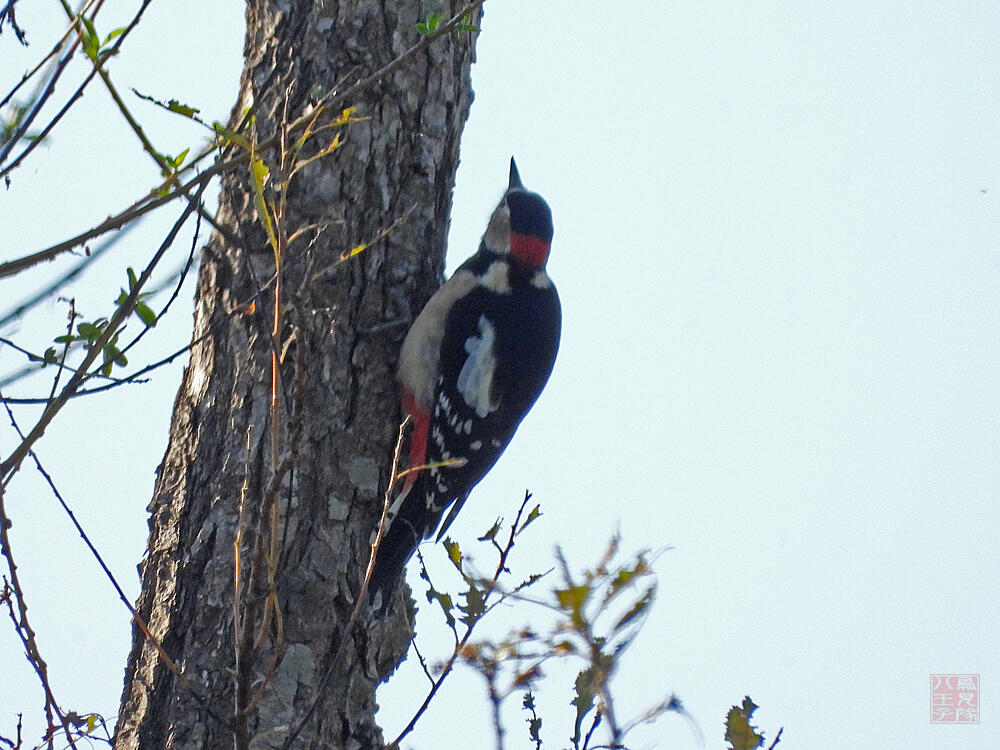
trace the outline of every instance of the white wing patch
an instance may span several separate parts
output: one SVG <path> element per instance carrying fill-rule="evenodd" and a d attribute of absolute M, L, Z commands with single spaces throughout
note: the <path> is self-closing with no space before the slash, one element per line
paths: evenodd
<path fill-rule="evenodd" d="M 479 336 L 469 336 L 465 343 L 465 350 L 469 355 L 460 371 L 457 383 L 458 389 L 469 407 L 473 409 L 480 418 L 484 418 L 499 406 L 491 401 L 491 393 L 496 363 L 496 358 L 494 349 L 495 337 L 495 328 L 485 316 L 480 316 L 478 324 Z"/>
<path fill-rule="evenodd" d="M 438 362 L 447 316 L 455 303 L 475 288 L 478 282 L 476 275 L 469 271 L 458 271 L 433 295 L 412 325 L 404 341 L 400 354 L 397 377 L 402 386 L 411 393 L 420 407 L 429 409 L 433 406 L 435 387 L 438 377 Z"/>

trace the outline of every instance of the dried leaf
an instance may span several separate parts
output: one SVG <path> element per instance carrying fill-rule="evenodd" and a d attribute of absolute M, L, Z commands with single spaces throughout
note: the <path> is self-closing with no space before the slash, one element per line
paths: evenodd
<path fill-rule="evenodd" d="M 731 750 L 755 750 L 763 744 L 765 738 L 756 732 L 756 728 L 750 724 L 750 720 L 757 706 L 747 695 L 743 701 L 742 706 L 733 706 L 727 714 L 725 739 L 729 744 Z"/>

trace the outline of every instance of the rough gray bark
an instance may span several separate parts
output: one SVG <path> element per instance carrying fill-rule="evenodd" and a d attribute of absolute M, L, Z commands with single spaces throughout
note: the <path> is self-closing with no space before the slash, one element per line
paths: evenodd
<path fill-rule="evenodd" d="M 280 452 L 287 452 L 296 429 L 302 430 L 293 467 L 279 489 L 282 547 L 277 582 L 284 632 L 279 644 L 273 621 L 259 650 L 250 648 L 241 667 L 251 674 L 250 695 L 264 679 L 273 654 L 277 665 L 246 725 L 252 747 L 278 747 L 313 700 L 316 687 L 342 639 L 368 557 L 368 542 L 380 512 L 400 419 L 392 371 L 408 322 L 440 281 L 459 139 L 471 100 L 469 73 L 476 35 L 461 32 L 440 39 L 352 103 L 367 120 L 347 127 L 344 147 L 313 164 L 292 182 L 288 224 L 291 230 L 316 222 L 329 225 L 316 242 L 298 240 L 285 255 L 286 321 L 281 340 L 295 336 L 284 362 Z M 224 179 L 219 218 L 229 239 L 216 234 L 202 254 L 195 320 L 195 345 L 177 397 L 168 445 L 150 505 L 150 534 L 137 610 L 195 692 L 174 675 L 141 632 L 135 629 L 114 746 L 118 748 L 222 748 L 234 742 L 234 550 L 241 493 L 245 490 L 242 615 L 253 632 L 259 625 L 268 584 L 255 549 L 255 527 L 267 531 L 268 519 L 259 517 L 260 500 L 271 477 L 269 423 L 271 289 L 273 257 L 256 216 L 247 176 L 243 170 Z M 369 75 L 416 42 L 415 24 L 442 4 L 423 0 L 249 1 L 245 68 L 235 118 L 252 105 L 260 141 L 275 135 L 284 110 L 292 120 L 336 84 Z M 364 616 L 353 630 L 320 705 L 294 747 L 370 748 L 383 745 L 375 719 L 375 688 L 405 653 L 409 631 L 402 619 L 369 628 Z M 323 273 L 344 251 L 371 240 L 404 214 L 406 218 L 364 253 Z M 296 387 L 294 362 L 305 363 L 305 379 Z M 271 152 L 262 154 L 274 172 L 277 158 Z M 253 300 L 255 313 L 238 311 Z"/>

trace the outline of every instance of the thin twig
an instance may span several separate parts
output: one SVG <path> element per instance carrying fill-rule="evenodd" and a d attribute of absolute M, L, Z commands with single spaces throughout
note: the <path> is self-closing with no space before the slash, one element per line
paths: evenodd
<path fill-rule="evenodd" d="M 398 745 L 414 728 L 417 722 L 426 710 L 452 670 L 457 660 L 471 638 L 476 624 L 482 620 L 482 616 L 468 620 L 466 627 L 466 631 L 444 666 L 440 675 L 434 682 L 423 702 L 407 725 L 395 739 L 393 744 Z M 506 569 L 506 559 L 514 545 L 521 516 L 531 496 L 527 491 L 512 525 L 509 538 L 506 546 L 502 553 L 492 580 L 483 595 L 484 611 L 492 593 L 497 589 L 497 583 L 500 576 Z"/>
<path fill-rule="evenodd" d="M 492 715 L 494 732 L 497 744 L 497 750 L 504 750 L 504 728 L 501 719 L 501 707 L 503 698 L 497 689 L 496 680 L 496 665 L 492 665 L 485 673 L 487 683 Z"/>
<path fill-rule="evenodd" d="M 87 389 L 80 389 L 68 395 L 69 399 L 100 393 L 124 385 L 145 383 L 150 381 L 141 377 L 150 372 L 172 363 L 175 359 L 188 351 L 215 333 L 214 328 L 196 338 L 186 345 L 164 358 L 148 365 L 133 374 L 121 379 L 110 378 L 113 382 Z M 28 398 L 6 397 L 1 400 L 5 403 L 19 405 L 46 404 L 49 400 L 45 398 Z M 89 373 L 84 380 L 100 376 L 96 373 Z"/>
<path fill-rule="evenodd" d="M 44 357 L 34 353 L 18 345 L 14 342 L 4 337 L 0 337 L 0 344 L 11 348 L 27 357 L 30 362 L 38 363 L 43 361 Z M 123 378 L 118 378 L 100 373 L 101 372 L 91 373 L 91 376 L 112 381 L 116 385 L 124 384 L 127 380 Z M 61 370 L 67 370 L 71 372 L 78 372 L 76 368 L 61 362 L 52 364 Z M 44 398 L 37 398 L 26 402 L 30 403 L 48 403 L 49 397 Z M 0 387 L 8 385 L 14 381 L 7 379 L 0 383 Z M 4 399 L 9 403 L 23 403 L 15 399 Z M 31 369 L 38 370 L 37 364 Z"/>
<path fill-rule="evenodd" d="M 71 343 L 72 328 L 77 316 L 75 308 L 75 300 L 70 300 L 70 310 L 68 314 L 67 334 L 58 365 L 48 397 L 47 402 L 51 402 L 57 389 L 65 362 Z"/>
<path fill-rule="evenodd" d="M 199 211 L 196 216 L 196 222 L 188 257 L 185 263 L 172 293 L 170 297 L 156 316 L 154 324 L 164 317 L 173 303 L 177 298 L 186 278 L 193 261 L 200 234 L 202 215 Z M 121 349 L 120 353 L 124 355 L 136 345 L 153 326 L 145 325 L 131 342 Z"/>
<path fill-rule="evenodd" d="M 14 169 L 30 154 L 66 113 L 75 101 L 81 97 L 85 89 L 100 70 L 96 64 L 94 68 L 84 80 L 67 102 L 45 128 L 22 151 L 9 165 L 0 170 L 0 177 L 7 175 Z M 138 24 L 151 0 L 144 0 L 139 9 L 121 35 L 119 35 L 109 52 L 113 54 L 117 53 L 127 37 Z M 34 111 L 6 146 L 0 150 L 0 165 L 4 162 L 15 144 L 23 135 L 30 123 L 41 109 L 41 101 L 34 109 Z M 67 57 L 67 61 L 79 42 L 79 35 Z M 102 4 L 100 0 L 94 14 Z M 50 86 L 54 89 L 54 80 Z M 71 20 L 75 19 L 70 12 Z"/>
<path fill-rule="evenodd" d="M 71 724 L 63 713 L 53 694 L 47 671 L 47 665 L 40 652 L 34 631 L 30 625 L 27 612 L 28 608 L 18 574 L 8 533 L 11 523 L 6 512 L 4 500 L 4 487 L 0 484 L 0 554 L 6 559 L 10 580 L 10 586 L 13 596 L 13 601 L 8 601 L 9 615 L 15 626 L 15 630 L 25 650 L 26 657 L 39 678 L 45 697 L 45 709 L 49 725 L 52 726 L 52 712 L 59 719 L 69 745 L 75 749 Z M 17 605 L 17 614 L 14 610 L 14 601 Z"/>
<path fill-rule="evenodd" d="M 92 250 L 73 267 L 50 284 L 37 291 L 29 298 L 23 301 L 0 317 L 0 327 L 19 318 L 40 303 L 49 300 L 53 294 L 66 284 L 90 268 L 91 264 L 122 240 L 137 226 L 139 222 L 134 222 L 125 226 L 116 234 L 102 241 L 99 246 Z"/>
<path fill-rule="evenodd" d="M 25 33 L 17 23 L 14 12 L 14 6 L 17 0 L 7 0 L 7 2 L 0 11 L 0 33 L 2 33 L 3 25 L 5 21 L 9 24 L 19 43 L 24 46 L 28 45 Z"/>
<path fill-rule="evenodd" d="M 30 110 L 26 112 L 22 111 L 22 119 L 19 123 L 17 129 L 9 136 L 7 141 L 0 150 L 0 165 L 4 161 L 14 147 L 25 135 L 28 129 L 54 91 L 56 83 L 68 66 L 79 43 L 78 37 L 63 57 L 54 63 L 51 74 L 46 82 L 40 86 L 29 100 L 32 104 Z M 23 78 L 5 98 L 2 104 L 6 104 L 13 94 L 30 76 L 26 73 Z M 65 40 L 65 36 L 46 58 L 57 52 Z M 37 136 L 35 140 L 39 141 L 44 137 L 44 133 Z M 65 33 L 71 33 L 72 27 Z M 0 175 L 6 173 L 6 169 Z"/>
<path fill-rule="evenodd" d="M 48 60 L 59 52 L 75 29 L 75 23 L 71 23 L 66 29 L 52 48 L 31 70 L 24 73 L 21 79 L 0 101 L 0 108 L 6 105 L 23 85 L 40 71 Z M 78 11 L 78 15 L 84 14 L 96 0 L 90 0 Z M 29 97 L 29 101 L 37 99 L 39 88 L 33 96 Z M 9 0 L 7 7 L 11 8 L 16 0 Z M 66 58 L 67 63 L 72 56 L 72 49 Z M 74 40 L 79 43 L 78 37 Z M 4 14 L 0 13 L 0 18 Z"/>
<path fill-rule="evenodd" d="M 235 686 L 234 695 L 234 715 L 235 721 L 233 727 L 234 743 L 238 750 L 249 745 L 249 731 L 245 714 L 242 709 L 245 704 L 251 676 L 250 653 L 248 639 L 249 627 L 244 627 L 244 616 L 241 605 L 244 584 L 243 579 L 242 547 L 246 518 L 246 505 L 249 483 L 251 462 L 250 458 L 252 425 L 247 428 L 246 454 L 244 480 L 241 487 L 236 534 L 234 540 L 234 589 L 233 598 Z M 246 618 L 252 616 L 252 591 L 249 591 L 251 604 L 247 606 Z"/>
<path fill-rule="evenodd" d="M 434 678 L 431 673 L 426 660 L 420 650 L 415 637 L 411 637 L 411 647 L 413 648 L 419 663 L 425 675 L 433 686 Z"/>
<path fill-rule="evenodd" d="M 215 176 L 247 161 L 249 156 L 245 154 L 227 161 L 219 163 L 199 174 L 180 187 L 162 195 L 154 191 L 135 202 L 131 206 L 115 216 L 109 217 L 91 229 L 40 251 L 0 264 L 0 278 L 14 275 L 38 264 L 52 259 L 83 244 L 88 240 L 99 236 L 113 230 L 121 229 L 127 224 L 178 197 L 186 197 L 189 190 L 197 187 L 199 194 Z"/>

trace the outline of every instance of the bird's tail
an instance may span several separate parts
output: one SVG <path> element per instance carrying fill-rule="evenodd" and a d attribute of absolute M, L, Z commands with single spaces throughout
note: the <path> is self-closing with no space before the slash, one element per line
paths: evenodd
<path fill-rule="evenodd" d="M 412 525 L 403 515 L 396 517 L 384 534 L 378 548 L 368 590 L 371 605 L 376 616 L 383 617 L 387 614 L 392 597 L 398 586 L 408 560 L 421 540 Z"/>

